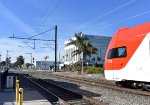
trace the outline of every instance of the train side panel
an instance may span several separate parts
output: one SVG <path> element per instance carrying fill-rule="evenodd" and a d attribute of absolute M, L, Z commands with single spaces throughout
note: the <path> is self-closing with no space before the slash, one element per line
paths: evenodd
<path fill-rule="evenodd" d="M 124 71 L 124 79 L 127 80 L 141 81 L 150 82 L 150 33 L 148 33 L 138 48 L 134 54 L 126 67 L 123 71 Z"/>
<path fill-rule="evenodd" d="M 150 82 L 150 76 L 149 78 L 150 72 L 150 33 L 149 35 L 150 29 L 150 23 L 147 23 L 142 25 L 127 29 L 119 30 L 112 39 L 109 46 L 106 54 L 105 63 L 104 68 L 105 66 L 105 78 L 109 80 L 113 80 L 118 81 L 126 80 L 143 81 Z M 115 49 L 113 48 L 118 49 L 118 53 L 125 49 L 127 54 L 122 57 L 120 56 L 117 58 L 108 59 L 108 57 L 110 49 Z M 115 41 L 117 42 L 112 42 Z M 111 44 L 114 43 L 116 44 Z"/>

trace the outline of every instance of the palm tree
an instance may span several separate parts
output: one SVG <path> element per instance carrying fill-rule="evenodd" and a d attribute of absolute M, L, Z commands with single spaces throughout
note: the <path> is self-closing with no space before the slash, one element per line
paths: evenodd
<path fill-rule="evenodd" d="M 85 61 L 87 57 L 91 57 L 91 54 L 96 54 L 97 52 L 97 48 L 93 47 L 93 45 L 92 45 L 90 40 L 88 39 L 86 39 L 82 36 L 80 35 L 83 33 L 77 33 L 79 34 L 74 33 L 76 34 L 73 36 L 75 36 L 75 40 L 71 39 L 70 40 L 70 44 L 75 45 L 78 49 L 73 51 L 72 53 L 72 57 L 79 54 L 83 53 L 83 60 Z"/>

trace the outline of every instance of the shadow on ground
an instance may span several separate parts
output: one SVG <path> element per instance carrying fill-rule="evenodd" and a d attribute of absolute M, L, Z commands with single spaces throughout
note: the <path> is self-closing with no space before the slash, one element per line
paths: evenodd
<path fill-rule="evenodd" d="M 15 74 L 15 73 L 12 75 L 17 76 L 18 76 L 18 78 L 20 81 L 20 87 L 24 89 L 25 93 L 24 91 L 24 101 L 29 101 L 40 100 L 44 100 L 45 98 L 49 101 L 52 102 L 52 99 L 48 99 L 50 98 L 46 96 L 50 95 L 43 92 L 43 91 L 29 80 L 24 78 L 23 75 L 23 74 Z M 76 84 L 67 82 L 62 82 L 50 79 L 44 79 L 51 82 L 55 84 L 61 85 L 63 87 L 68 88 L 68 89 L 73 91 L 76 92 L 80 92 L 80 94 L 85 95 L 91 97 L 100 97 L 101 95 L 102 94 L 97 94 L 89 91 L 80 89 L 80 86 Z M 53 102 L 57 102 L 59 100 L 55 98 L 54 100 L 53 98 Z M 38 91 L 43 97 L 39 96 L 37 92 Z M 27 76 L 29 76 L 29 74 L 25 74 Z M 80 99 L 83 97 L 77 97 Z M 70 99 L 68 98 L 68 102 Z M 67 97 L 69 97 L 70 96 L 65 96 Z"/>

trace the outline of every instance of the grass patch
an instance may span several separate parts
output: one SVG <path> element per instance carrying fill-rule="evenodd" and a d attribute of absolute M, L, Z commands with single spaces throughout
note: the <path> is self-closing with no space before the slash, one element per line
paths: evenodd
<path fill-rule="evenodd" d="M 104 72 L 104 68 L 100 67 L 88 66 L 86 67 L 84 67 L 84 71 L 88 74 L 96 74 L 103 73 Z"/>

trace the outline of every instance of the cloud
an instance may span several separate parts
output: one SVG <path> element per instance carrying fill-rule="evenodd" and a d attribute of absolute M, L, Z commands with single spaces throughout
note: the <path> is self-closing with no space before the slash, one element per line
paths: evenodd
<path fill-rule="evenodd" d="M 35 33 L 35 31 L 32 27 L 25 23 L 14 14 L 7 8 L 3 5 L 0 3 L 0 10 L 1 10 L 0 14 L 1 14 L 6 17 L 10 20 L 11 20 L 12 23 L 15 24 L 16 27 L 19 27 L 17 28 L 27 33 L 31 32 L 29 33 Z"/>
<path fill-rule="evenodd" d="M 11 62 L 15 62 L 16 61 L 16 57 L 20 56 L 18 55 L 23 55 L 25 58 L 25 62 L 29 62 L 30 64 L 31 59 L 30 55 L 24 53 L 32 53 L 32 54 L 36 61 L 37 60 L 44 60 L 44 56 L 49 56 L 49 59 L 47 60 L 54 60 L 54 52 L 47 49 L 43 49 L 41 50 L 37 47 L 42 46 L 40 42 L 36 42 L 37 49 L 34 50 L 30 48 L 26 47 L 27 46 L 22 43 L 23 40 L 17 40 L 5 38 L 0 38 L 0 53 L 2 56 L 2 61 L 6 59 L 7 51 L 8 49 L 8 56 L 12 57 L 11 58 Z M 20 19 L 13 13 L 7 8 L 2 4 L 0 2 L 0 11 L 1 9 L 0 14 L 1 16 L 5 17 L 14 24 L 14 26 L 18 27 L 19 30 L 21 30 L 26 33 L 35 33 L 35 30 L 29 25 L 24 22 Z M 23 48 L 19 48 L 18 46 L 24 46 Z"/>
<path fill-rule="evenodd" d="M 27 48 L 19 48 L 18 46 L 22 45 L 21 46 L 24 44 L 19 40 L 16 40 L 4 38 L 1 38 L 0 41 L 0 53 L 2 56 L 2 60 L 5 60 L 6 59 L 7 49 L 8 51 L 8 56 L 10 56 L 12 58 L 11 61 L 14 62 L 16 61 L 16 57 L 20 56 L 18 55 L 23 55 L 25 57 L 26 61 L 26 62 L 30 62 L 30 58 L 29 55 L 25 55 L 26 51 L 28 53 L 30 52 L 34 54 L 35 53 L 37 53 L 32 50 L 33 49 Z M 35 31 L 32 27 L 25 23 L 14 14 L 7 8 L 3 5 L 0 2 L 0 8 L 1 10 L 0 15 L 5 17 L 9 19 L 16 27 L 26 33 L 35 33 Z M 40 57 L 38 56 L 35 58 L 40 59 Z"/>
<path fill-rule="evenodd" d="M 23 44 L 19 41 L 17 40 L 6 39 L 4 38 L 2 39 L 1 37 L 0 42 L 0 50 L 1 48 L 0 53 L 2 56 L 2 60 L 5 60 L 6 59 L 7 49 L 8 51 L 8 56 L 12 56 L 16 56 L 23 53 L 25 51 L 23 50 L 19 50 L 18 45 L 19 45 Z M 12 54 L 13 52 L 13 55 Z"/>
<path fill-rule="evenodd" d="M 11 57 L 11 62 L 15 62 L 17 57 L 21 55 L 25 58 L 25 62 L 29 62 L 30 64 L 31 60 L 31 56 L 28 54 L 25 53 L 32 53 L 32 55 L 35 59 L 36 60 L 34 61 L 39 60 L 37 61 L 44 60 L 44 56 L 49 56 L 49 59 L 47 60 L 54 60 L 54 51 L 51 51 L 47 49 L 43 49 L 39 51 L 39 48 L 38 50 L 34 50 L 30 48 L 26 47 L 26 45 L 22 45 L 24 44 L 19 40 L 16 40 L 4 38 L 1 38 L 0 41 L 0 53 L 2 56 L 2 60 L 3 62 L 6 58 L 7 54 L 7 49 L 8 51 L 8 57 Z M 17 46 L 23 46 L 22 48 Z"/>

